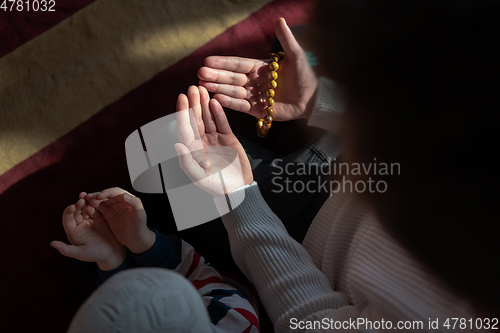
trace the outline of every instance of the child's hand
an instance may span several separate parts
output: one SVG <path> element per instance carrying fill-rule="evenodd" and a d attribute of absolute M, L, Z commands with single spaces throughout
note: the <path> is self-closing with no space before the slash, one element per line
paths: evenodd
<path fill-rule="evenodd" d="M 132 252 L 138 254 L 146 252 L 154 245 L 156 238 L 155 233 L 146 226 L 147 218 L 146 213 L 140 199 L 120 188 L 116 187 L 104 190 L 98 193 L 87 194 L 83 191 L 79 198 L 83 198 L 87 201 L 101 213 L 118 241 Z"/>
<path fill-rule="evenodd" d="M 125 260 L 126 252 L 125 248 L 117 241 L 101 214 L 93 207 L 88 204 L 82 198 L 75 204 L 71 205 L 64 210 L 62 218 L 63 226 L 71 245 L 66 244 L 60 241 L 53 241 L 49 244 L 59 251 L 62 255 L 89 262 L 96 262 L 101 270 L 111 270 L 119 266 Z"/>

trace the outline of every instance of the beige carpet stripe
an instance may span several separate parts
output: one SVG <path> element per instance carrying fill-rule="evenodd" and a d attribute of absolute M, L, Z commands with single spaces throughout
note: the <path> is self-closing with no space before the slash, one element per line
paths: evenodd
<path fill-rule="evenodd" d="M 43 34 L 20 47 L 0 60 L 0 175 L 64 135 L 95 114 L 127 93 L 150 79 L 158 73 L 179 61 L 233 25 L 249 16 L 272 0 L 192 0 L 188 1 L 166 0 L 98 0 Z"/>

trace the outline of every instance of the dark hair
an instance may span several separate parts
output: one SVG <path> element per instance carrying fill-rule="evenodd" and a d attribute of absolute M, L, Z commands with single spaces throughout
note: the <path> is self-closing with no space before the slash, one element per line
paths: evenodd
<path fill-rule="evenodd" d="M 345 131 L 348 158 L 353 161 L 371 163 L 374 159 L 400 163 L 401 175 L 382 178 L 388 183 L 387 193 L 367 195 L 385 229 L 457 294 L 470 301 L 478 308 L 491 314 L 500 312 L 500 271 L 497 267 L 500 250 L 500 229 L 497 164 L 500 102 L 500 0 L 326 0 L 321 3 L 318 14 L 323 33 L 322 39 L 331 77 L 344 85 L 349 102 L 346 113 L 347 125 Z"/>

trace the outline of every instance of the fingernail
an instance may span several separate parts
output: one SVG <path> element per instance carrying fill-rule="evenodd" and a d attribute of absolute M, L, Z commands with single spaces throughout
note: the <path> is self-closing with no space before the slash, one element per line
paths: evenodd
<path fill-rule="evenodd" d="M 124 199 L 128 201 L 129 199 L 130 201 L 131 197 L 129 194 L 125 193 L 124 192 L 123 197 Z"/>

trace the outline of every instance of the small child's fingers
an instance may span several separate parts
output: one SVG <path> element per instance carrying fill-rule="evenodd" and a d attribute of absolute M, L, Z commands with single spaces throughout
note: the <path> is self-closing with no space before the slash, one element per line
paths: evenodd
<path fill-rule="evenodd" d="M 116 204 L 123 204 L 125 208 L 126 207 L 130 207 L 138 209 L 144 209 L 141 200 L 137 197 L 133 195 L 128 192 L 123 190 L 121 194 L 114 197 L 102 203 L 109 207 L 112 206 Z"/>
<path fill-rule="evenodd" d="M 87 204 L 85 208 L 84 209 L 88 215 L 87 221 L 89 222 L 89 227 L 96 226 L 100 225 L 104 220 L 104 218 L 102 214 L 98 211 L 98 209 L 88 204 Z"/>
<path fill-rule="evenodd" d="M 75 205 L 69 205 L 64 211 L 62 217 L 63 228 L 64 228 L 66 232 L 73 229 L 76 224 L 74 214 L 76 210 L 76 209 Z"/>
<path fill-rule="evenodd" d="M 123 200 L 119 200 L 119 198 L 121 195 L 118 196 L 115 196 L 108 199 L 103 200 L 101 201 L 106 203 L 105 204 L 109 206 L 117 203 Z"/>
<path fill-rule="evenodd" d="M 94 214 L 95 216 L 95 208 L 90 205 L 87 202 L 82 210 L 82 214 L 83 218 L 87 220 L 91 218 Z"/>
<path fill-rule="evenodd" d="M 84 199 L 80 199 L 75 205 L 75 211 L 73 214 L 75 220 L 77 225 L 83 221 L 82 210 L 83 209 L 85 205 L 85 201 Z"/>
<path fill-rule="evenodd" d="M 84 219 L 81 213 L 83 212 L 80 211 L 74 214 L 74 218 L 76 225 L 77 225 L 81 224 L 84 220 Z"/>
<path fill-rule="evenodd" d="M 59 251 L 62 255 L 73 258 L 78 259 L 84 258 L 84 250 L 81 248 L 77 246 L 69 245 L 60 241 L 52 241 L 49 245 Z"/>
<path fill-rule="evenodd" d="M 64 213 L 63 211 L 63 216 L 70 215 L 72 215 L 76 210 L 76 208 L 74 204 L 71 205 L 65 208 Z"/>
<path fill-rule="evenodd" d="M 95 208 L 103 215 L 105 215 L 108 211 L 111 208 L 105 203 L 107 202 L 102 202 Z"/>
<path fill-rule="evenodd" d="M 109 202 L 114 204 L 115 203 L 125 203 L 128 207 L 129 205 L 129 204 L 127 200 L 126 201 L 125 196 L 136 198 L 136 197 L 128 192 L 124 191 L 119 195 L 115 197 L 114 198 L 109 200 Z"/>
<path fill-rule="evenodd" d="M 88 193 L 87 195 L 87 192 L 84 196 L 80 196 L 80 198 L 84 199 L 85 201 L 90 202 L 92 200 L 95 195 L 92 193 Z M 84 193 L 86 192 L 81 192 Z"/>
<path fill-rule="evenodd" d="M 85 213 L 86 213 L 90 216 L 95 214 L 96 209 L 92 206 L 90 204 L 86 203 L 85 208 L 84 206 L 83 211 L 85 211 Z"/>
<path fill-rule="evenodd" d="M 98 207 L 101 202 L 103 202 L 103 200 L 101 200 L 87 196 L 85 199 L 90 205 L 96 208 Z"/>
<path fill-rule="evenodd" d="M 90 205 L 86 205 L 85 208 L 85 209 L 89 215 L 90 218 L 94 220 L 95 220 L 102 217 L 101 213 L 99 212 L 97 208 Z"/>
<path fill-rule="evenodd" d="M 94 208 L 95 207 L 103 214 L 108 211 L 109 207 L 115 210 L 119 210 L 120 209 L 118 205 L 123 204 L 128 208 L 128 204 L 123 200 L 122 195 L 118 195 L 109 199 L 102 200 L 101 199 L 97 205 L 93 204 Z"/>
<path fill-rule="evenodd" d="M 96 198 L 100 200 L 104 200 L 103 199 L 115 197 L 122 194 L 124 192 L 128 192 L 118 187 L 114 187 L 112 188 L 106 189 L 97 194 Z"/>
<path fill-rule="evenodd" d="M 143 209 L 142 205 L 142 201 L 137 197 L 130 193 L 124 190 L 123 189 L 121 194 L 114 197 L 105 202 L 109 206 L 118 203 L 125 204 L 126 207 L 130 206 L 135 207 L 139 207 L 137 208 Z"/>
<path fill-rule="evenodd" d="M 86 195 L 85 199 L 89 200 L 94 198 L 101 192 L 93 192 L 95 193 L 90 193 Z"/>
<path fill-rule="evenodd" d="M 80 199 L 76 202 L 75 206 L 76 208 L 76 212 L 81 211 L 81 210 L 85 205 L 85 201 L 84 199 Z"/>

